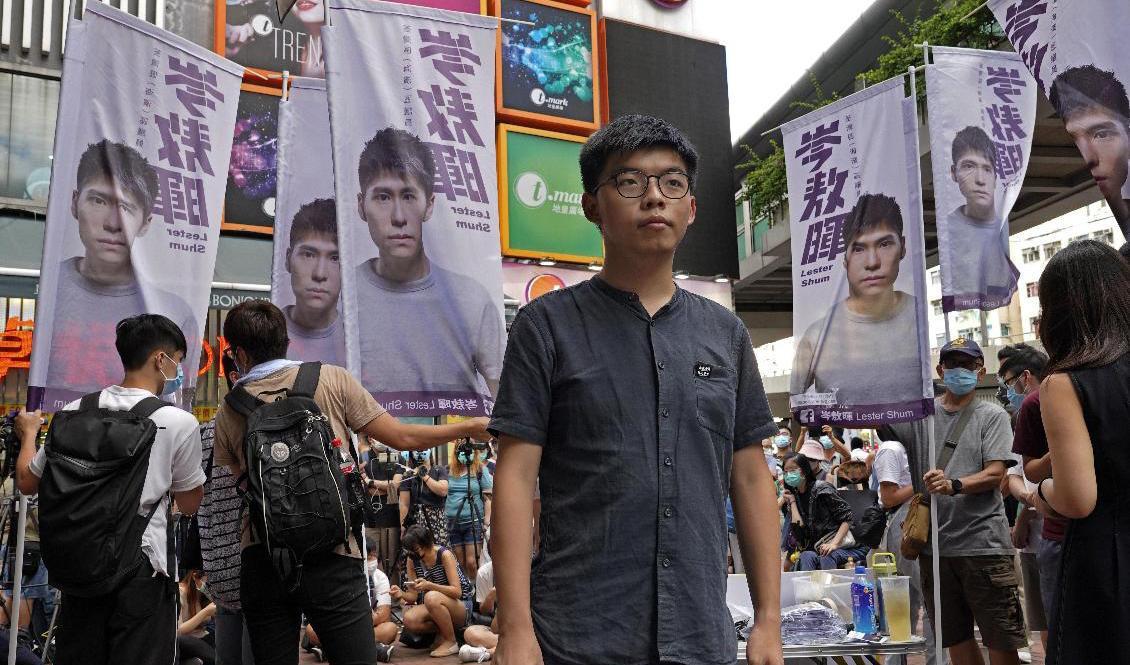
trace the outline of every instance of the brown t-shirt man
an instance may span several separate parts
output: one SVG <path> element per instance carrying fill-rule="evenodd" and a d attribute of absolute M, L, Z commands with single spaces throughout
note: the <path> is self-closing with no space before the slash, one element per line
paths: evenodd
<path fill-rule="evenodd" d="M 335 436 L 349 442 L 352 433 L 358 432 L 374 419 L 385 415 L 386 411 L 356 379 L 343 368 L 331 365 L 322 365 L 314 400 L 329 421 Z M 216 415 L 214 464 L 231 467 L 238 475 L 246 470 L 244 444 L 247 420 L 224 402 Z M 259 380 L 242 385 L 252 395 L 266 401 L 272 399 L 292 387 L 298 372 L 298 364 L 275 372 Z M 243 519 L 241 549 L 258 542 L 245 514 Z M 360 547 L 355 543 L 348 553 L 344 545 L 339 545 L 335 552 L 360 557 Z"/>

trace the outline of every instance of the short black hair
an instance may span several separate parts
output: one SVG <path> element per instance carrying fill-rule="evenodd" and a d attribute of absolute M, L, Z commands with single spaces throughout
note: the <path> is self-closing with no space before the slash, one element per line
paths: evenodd
<path fill-rule="evenodd" d="M 289 231 L 289 245 L 293 248 L 296 243 L 311 235 L 323 235 L 333 239 L 337 243 L 336 205 L 333 198 L 320 198 L 302 205 L 294 217 Z"/>
<path fill-rule="evenodd" d="M 366 536 L 364 540 L 366 549 L 366 552 L 370 555 L 378 555 L 376 543 L 374 539 L 368 536 Z"/>
<path fill-rule="evenodd" d="M 584 190 L 592 194 L 599 184 L 598 180 L 602 171 L 610 158 L 619 154 L 630 154 L 642 150 L 664 147 L 674 150 L 682 159 L 686 166 L 692 192 L 697 178 L 698 152 L 683 132 L 667 121 L 653 116 L 631 114 L 617 118 L 590 136 L 581 149 L 579 161 Z"/>
<path fill-rule="evenodd" d="M 79 159 L 76 178 L 76 190 L 80 191 L 91 178 L 102 177 L 110 179 L 124 191 L 138 202 L 143 209 L 143 217 L 148 217 L 151 212 L 158 193 L 159 186 L 157 175 L 153 168 L 138 151 L 126 145 L 104 139 L 88 146 Z"/>
<path fill-rule="evenodd" d="M 358 178 L 360 188 L 363 194 L 370 182 L 382 173 L 392 173 L 403 179 L 414 178 L 423 189 L 428 197 L 432 196 L 434 190 L 436 169 L 432 150 L 415 135 L 403 129 L 389 127 L 380 130 L 365 145 L 358 161 Z"/>
<path fill-rule="evenodd" d="M 875 430 L 877 438 L 882 442 L 893 441 L 897 441 L 898 437 L 892 427 L 888 424 L 880 424 Z"/>
<path fill-rule="evenodd" d="M 169 318 L 156 314 L 143 314 L 123 319 L 117 323 L 115 345 L 125 371 L 132 371 L 142 368 L 153 351 L 162 351 L 170 355 L 177 352 L 187 354 L 186 338 L 180 328 Z"/>
<path fill-rule="evenodd" d="M 1130 242 L 1126 242 L 1118 250 L 1120 255 L 1126 260 L 1130 261 Z"/>
<path fill-rule="evenodd" d="M 845 252 L 857 236 L 870 229 L 882 226 L 890 226 L 902 238 L 904 233 L 903 219 L 899 205 L 893 197 L 883 194 L 862 194 L 843 222 L 841 230 Z"/>
<path fill-rule="evenodd" d="M 256 364 L 285 357 L 289 341 L 287 334 L 285 317 L 278 307 L 266 300 L 258 299 L 250 299 L 239 304 L 228 313 L 223 325 L 223 335 L 232 349 L 241 348 L 247 353 L 252 363 Z"/>
<path fill-rule="evenodd" d="M 862 449 L 865 447 L 865 443 L 863 439 L 857 436 L 854 436 L 851 438 L 850 447 L 851 450 Z"/>
<path fill-rule="evenodd" d="M 1026 343 L 1020 343 L 1012 346 L 1012 352 L 1003 359 L 997 373 L 1002 378 L 1010 374 L 1016 376 L 1027 370 L 1040 381 L 1045 377 L 1048 358 L 1046 353 Z"/>
<path fill-rule="evenodd" d="M 1123 125 L 1130 128 L 1130 100 L 1125 87 L 1113 73 L 1088 64 L 1083 66 L 1067 69 L 1054 79 L 1048 99 L 1065 123 L 1073 113 L 1096 108 L 1101 108 L 1121 118 Z"/>
<path fill-rule="evenodd" d="M 401 546 L 408 552 L 414 555 L 416 548 L 425 549 L 432 547 L 435 543 L 433 534 L 423 525 L 416 524 L 407 528 L 404 535 L 401 539 Z"/>
<path fill-rule="evenodd" d="M 960 157 L 970 152 L 974 152 L 981 155 L 991 163 L 995 163 L 996 148 L 992 140 L 982 128 L 977 126 L 968 126 L 958 132 L 954 137 L 951 150 L 952 162 L 956 166 Z"/>

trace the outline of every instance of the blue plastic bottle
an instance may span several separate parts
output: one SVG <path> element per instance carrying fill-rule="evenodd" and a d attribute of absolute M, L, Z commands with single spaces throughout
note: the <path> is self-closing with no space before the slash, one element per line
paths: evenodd
<path fill-rule="evenodd" d="M 852 608 L 854 631 L 866 634 L 876 633 L 878 629 L 876 618 L 877 606 L 875 584 L 869 577 L 866 566 L 857 566 L 855 570 L 855 577 L 851 586 Z"/>

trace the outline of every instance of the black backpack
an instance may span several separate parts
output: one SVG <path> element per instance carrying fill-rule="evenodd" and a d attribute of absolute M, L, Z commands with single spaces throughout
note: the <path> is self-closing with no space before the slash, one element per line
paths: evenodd
<path fill-rule="evenodd" d="M 169 404 L 155 397 L 144 398 L 127 412 L 98 408 L 99 392 L 82 397 L 78 410 L 58 412 L 52 419 L 45 445 L 47 462 L 39 491 L 39 519 L 42 557 L 51 574 L 51 585 L 66 593 L 81 597 L 93 597 L 112 592 L 137 573 L 145 561 L 141 548 L 143 534 L 152 516 L 161 505 L 160 499 L 146 515 L 138 515 L 140 499 L 148 472 L 151 451 L 158 427 L 149 416 Z"/>
<path fill-rule="evenodd" d="M 247 418 L 244 443 L 247 485 L 245 500 L 256 535 L 264 545 L 281 580 L 297 588 L 303 565 L 309 556 L 329 552 L 339 545 L 348 543 L 350 524 L 346 478 L 339 465 L 339 458 L 331 443 L 334 435 L 327 418 L 314 401 L 322 363 L 303 363 L 299 368 L 294 385 L 275 401 L 263 402 L 239 385 L 226 395 L 226 404 Z"/>

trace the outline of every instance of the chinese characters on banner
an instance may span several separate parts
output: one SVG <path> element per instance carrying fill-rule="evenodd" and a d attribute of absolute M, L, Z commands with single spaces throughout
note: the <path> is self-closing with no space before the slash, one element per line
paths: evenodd
<path fill-rule="evenodd" d="M 1130 167 L 1130 101 L 1126 92 L 1130 84 L 1130 52 L 1125 43 L 1125 27 L 1130 24 L 1130 4 L 1122 0 L 993 0 L 988 4 L 1008 38 L 1064 123 L 1124 234 L 1130 231 L 1130 182 L 1126 176 Z"/>
<path fill-rule="evenodd" d="M 279 103 L 279 135 L 277 159 L 278 194 L 275 226 L 271 300 L 285 313 L 289 343 L 287 355 L 289 359 L 312 362 L 318 361 L 341 366 L 346 364 L 344 322 L 340 307 L 341 273 L 331 148 L 325 138 L 331 134 L 325 81 L 300 77 L 291 80 L 289 96 Z"/>
<path fill-rule="evenodd" d="M 480 415 L 489 412 L 500 372 L 504 342 L 494 123 L 494 54 L 497 20 L 466 14 L 362 0 L 331 0 L 331 26 L 324 31 L 335 176 L 347 366 L 388 410 L 397 416 Z"/>
<path fill-rule="evenodd" d="M 992 310 L 1007 305 L 1016 290 L 1019 271 L 1009 258 L 1009 215 L 1019 194 L 1027 168 L 1035 125 L 1037 85 L 1016 53 L 933 47 L 934 63 L 926 69 L 931 150 L 944 312 L 972 309 Z"/>
<path fill-rule="evenodd" d="M 924 251 L 917 164 L 917 129 L 912 106 L 904 105 L 902 76 L 846 98 L 783 126 L 792 242 L 795 356 L 790 389 L 790 408 L 804 425 L 832 424 L 857 428 L 919 419 L 931 413 L 933 405 L 926 332 Z"/>
<path fill-rule="evenodd" d="M 140 313 L 159 313 L 173 320 L 185 335 L 188 351 L 182 364 L 186 382 L 177 404 L 190 409 L 199 366 L 204 325 L 219 238 L 219 226 L 242 68 L 187 41 L 101 3 L 93 3 L 68 45 L 50 195 L 29 387 L 29 401 L 53 412 L 72 400 L 121 380 L 122 366 L 114 345 L 117 322 Z"/>

